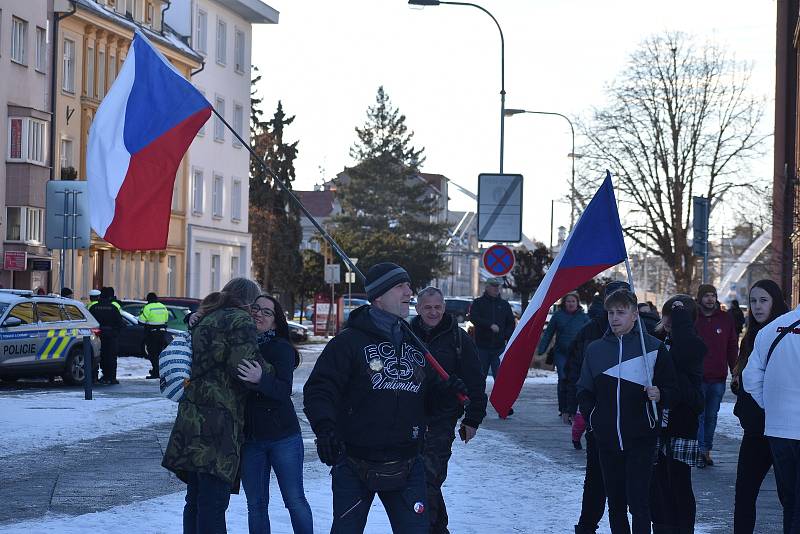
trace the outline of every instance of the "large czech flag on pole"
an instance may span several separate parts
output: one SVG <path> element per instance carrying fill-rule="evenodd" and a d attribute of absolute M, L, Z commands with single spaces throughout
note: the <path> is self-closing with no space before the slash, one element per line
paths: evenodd
<path fill-rule="evenodd" d="M 89 133 L 87 156 L 87 174 L 91 227 L 106 241 L 123 250 L 150 250 L 166 248 L 174 182 L 179 164 L 199 129 L 211 115 L 211 104 L 152 45 L 143 35 L 137 31 L 116 80 L 98 108 Z"/>
<path fill-rule="evenodd" d="M 627 255 L 610 175 L 607 171 L 607 176 L 563 245 L 560 252 L 550 267 L 517 325 L 506 347 L 490 399 L 500 416 L 505 418 L 518 397 L 543 330 L 548 311 L 557 300 L 604 270 L 625 260 Z"/>

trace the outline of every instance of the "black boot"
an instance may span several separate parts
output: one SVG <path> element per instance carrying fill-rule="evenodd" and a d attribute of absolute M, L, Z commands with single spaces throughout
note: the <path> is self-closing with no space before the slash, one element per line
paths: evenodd
<path fill-rule="evenodd" d="M 655 524 L 654 522 L 652 530 L 653 534 L 680 534 L 678 528 L 670 525 Z"/>
<path fill-rule="evenodd" d="M 596 533 L 596 529 L 591 529 L 583 527 L 579 525 L 574 525 L 575 534 L 594 534 Z"/>

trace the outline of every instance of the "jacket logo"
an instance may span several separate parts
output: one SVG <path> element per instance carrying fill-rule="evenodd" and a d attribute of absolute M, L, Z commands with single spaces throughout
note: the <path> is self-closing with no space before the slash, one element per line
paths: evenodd
<path fill-rule="evenodd" d="M 365 360 L 370 371 L 372 385 L 374 390 L 384 389 L 418 392 L 423 379 L 423 374 L 420 368 L 425 366 L 425 356 L 416 348 L 408 344 L 402 344 L 402 355 L 398 358 L 393 344 L 389 342 L 364 346 Z"/>

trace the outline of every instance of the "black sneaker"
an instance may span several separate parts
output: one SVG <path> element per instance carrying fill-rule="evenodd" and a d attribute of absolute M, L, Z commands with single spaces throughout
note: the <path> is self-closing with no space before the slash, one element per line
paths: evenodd
<path fill-rule="evenodd" d="M 698 456 L 697 463 L 696 467 L 699 469 L 704 469 L 706 466 L 706 458 L 705 453 L 701 452 Z"/>
<path fill-rule="evenodd" d="M 582 445 L 580 440 L 576 441 L 572 441 L 573 446 L 575 450 L 582 450 Z"/>
<path fill-rule="evenodd" d="M 711 456 L 709 451 L 705 456 L 705 462 L 707 466 L 714 466 L 714 462 Z"/>
<path fill-rule="evenodd" d="M 514 415 L 514 409 L 512 408 L 510 408 L 508 412 L 508 416 Z"/>

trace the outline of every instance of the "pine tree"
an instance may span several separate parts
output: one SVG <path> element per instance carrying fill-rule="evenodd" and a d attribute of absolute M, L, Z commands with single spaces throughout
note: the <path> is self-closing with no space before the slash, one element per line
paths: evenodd
<path fill-rule="evenodd" d="M 375 105 L 368 108 L 366 122 L 361 128 L 356 127 L 357 140 L 349 152 L 358 164 L 347 170 L 338 191 L 343 213 L 336 220 L 335 236 L 345 250 L 353 256 L 359 258 L 359 266 L 369 267 L 383 261 L 392 261 L 406 267 L 415 283 L 419 285 L 427 283 L 441 272 L 445 266 L 442 256 L 447 228 L 446 223 L 432 222 L 437 212 L 437 194 L 419 174 L 419 167 L 424 161 L 423 148 L 417 149 L 412 144 L 413 132 L 409 132 L 405 123 L 406 119 L 392 104 L 384 89 L 379 87 Z"/>

